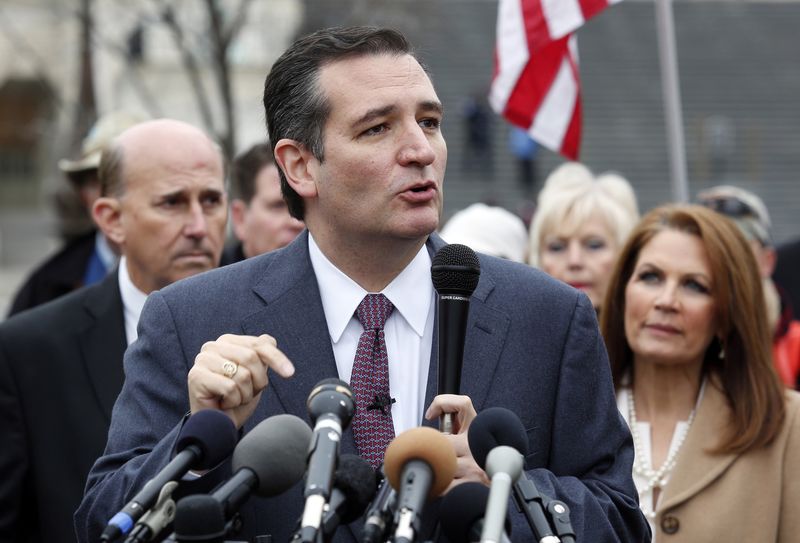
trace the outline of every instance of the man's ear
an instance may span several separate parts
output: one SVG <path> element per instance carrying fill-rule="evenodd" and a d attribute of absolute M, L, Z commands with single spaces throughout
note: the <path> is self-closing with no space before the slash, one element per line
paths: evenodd
<path fill-rule="evenodd" d="M 232 227 L 234 234 L 239 241 L 244 241 L 246 236 L 245 221 L 248 208 L 247 204 L 241 199 L 236 198 L 231 201 L 231 207 L 230 205 Z"/>
<path fill-rule="evenodd" d="M 94 221 L 106 237 L 117 245 L 121 245 L 125 239 L 124 230 L 122 226 L 121 215 L 121 206 L 120 202 L 117 198 L 107 197 L 101 197 L 94 201 L 92 208 L 92 217 Z"/>
<path fill-rule="evenodd" d="M 277 163 L 283 172 L 289 185 L 303 198 L 312 198 L 317 195 L 316 174 L 319 162 L 305 146 L 295 140 L 287 139 L 280 139 L 275 146 L 274 154 Z"/>

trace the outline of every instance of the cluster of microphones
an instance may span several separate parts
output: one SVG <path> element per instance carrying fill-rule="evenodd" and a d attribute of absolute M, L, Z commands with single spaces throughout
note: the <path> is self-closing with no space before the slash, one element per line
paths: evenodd
<path fill-rule="evenodd" d="M 172 533 L 166 539 L 179 542 L 224 542 L 236 536 L 239 509 L 252 495 L 266 497 L 279 495 L 302 481 L 306 503 L 291 541 L 309 543 L 330 542 L 338 529 L 363 517 L 362 538 L 363 543 L 409 543 L 426 540 L 421 537 L 423 513 L 430 500 L 438 499 L 438 529 L 452 542 L 509 542 L 508 502 L 512 498 L 528 521 L 536 542 L 547 543 L 575 541 L 567 508 L 561 501 L 545 499 L 522 471 L 528 443 L 524 426 L 514 413 L 498 406 L 481 411 L 469 427 L 468 440 L 473 457 L 491 479 L 491 486 L 464 482 L 438 498 L 452 481 L 456 470 L 456 456 L 450 441 L 440 431 L 422 426 L 399 434 L 388 446 L 382 468 L 376 471 L 360 456 L 339 453 L 342 432 L 349 424 L 355 408 L 352 392 L 346 383 L 334 378 L 320 382 L 312 391 L 307 402 L 313 429 L 301 418 L 285 414 L 268 417 L 236 443 L 237 432 L 230 419 L 220 411 L 203 410 L 190 417 L 182 428 L 174 457 L 109 523 L 100 540 L 132 543 L 163 539 L 163 532 L 171 525 Z M 187 495 L 175 503 L 168 495 L 189 471 L 210 469 L 231 455 L 233 475 L 209 494 Z"/>
<path fill-rule="evenodd" d="M 305 504 L 290 541 L 300 543 L 329 543 L 339 528 L 356 523 L 362 543 L 414 543 L 436 539 L 442 534 L 452 543 L 470 542 L 495 543 L 510 541 L 509 501 L 523 514 L 532 533 L 518 539 L 549 543 L 575 543 L 566 503 L 541 495 L 522 469 L 529 441 L 523 424 L 514 412 L 496 406 L 481 411 L 468 427 L 468 442 L 473 457 L 490 478 L 490 487 L 480 483 L 462 483 L 445 492 L 455 477 L 457 458 L 449 438 L 451 421 L 442 418 L 440 431 L 423 426 L 402 432 L 388 445 L 381 469 L 375 470 L 360 456 L 339 453 L 341 439 L 357 408 L 349 385 L 338 379 L 326 379 L 317 384 L 306 399 L 311 426 L 299 417 L 287 414 L 271 416 L 254 427 L 237 443 L 238 432 L 224 412 L 203 409 L 188 418 L 180 433 L 174 458 L 109 521 L 100 541 L 134 543 L 165 539 L 180 542 L 221 543 L 235 539 L 241 524 L 238 511 L 252 495 L 272 498 L 302 482 Z M 479 268 L 477 256 L 466 246 L 448 244 L 433 259 L 432 277 L 439 296 L 439 393 L 458 393 L 469 297 L 476 287 Z M 170 495 L 190 471 L 210 470 L 231 456 L 233 475 L 209 494 L 188 495 L 175 502 Z M 430 511 L 435 511 L 433 529 L 429 525 Z"/>

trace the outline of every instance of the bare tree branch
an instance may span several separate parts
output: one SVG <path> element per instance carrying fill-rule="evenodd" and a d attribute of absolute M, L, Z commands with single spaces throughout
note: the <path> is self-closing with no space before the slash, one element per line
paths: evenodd
<path fill-rule="evenodd" d="M 215 73 L 217 85 L 221 96 L 226 129 L 219 134 L 226 156 L 231 159 L 235 151 L 235 121 L 233 113 L 233 104 L 228 57 L 228 49 L 230 42 L 223 36 L 223 15 L 215 0 L 206 0 L 212 46 L 212 64 Z"/>
<path fill-rule="evenodd" d="M 241 0 L 234 16 L 227 28 L 221 33 L 222 41 L 226 49 L 228 48 L 246 22 L 249 9 L 252 0 Z"/>
<path fill-rule="evenodd" d="M 200 69 L 196 58 L 185 41 L 183 29 L 178 21 L 174 11 L 170 5 L 161 3 L 161 19 L 170 30 L 177 49 L 180 53 L 183 65 L 190 80 L 190 84 L 205 128 L 212 133 L 216 133 L 209 100 L 200 76 Z"/>

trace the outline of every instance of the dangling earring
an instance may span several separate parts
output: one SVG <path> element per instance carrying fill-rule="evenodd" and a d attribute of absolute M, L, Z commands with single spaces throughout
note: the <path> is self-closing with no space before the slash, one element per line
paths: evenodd
<path fill-rule="evenodd" d="M 725 358 L 725 351 L 724 346 L 720 340 L 720 346 L 719 350 L 718 357 L 720 360 L 724 360 Z"/>

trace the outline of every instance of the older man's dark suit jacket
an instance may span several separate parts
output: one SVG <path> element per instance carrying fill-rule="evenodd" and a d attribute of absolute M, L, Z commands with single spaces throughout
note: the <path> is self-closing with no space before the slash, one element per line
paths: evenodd
<path fill-rule="evenodd" d="M 481 255 L 481 277 L 471 303 L 462 377 L 462 392 L 471 397 L 476 409 L 499 405 L 516 411 L 528 430 L 530 454 L 526 458 L 527 473 L 543 493 L 560 498 L 570 506 L 579 541 L 598 543 L 610 541 L 643 541 L 649 539 L 647 524 L 638 510 L 631 473 L 633 454 L 630 435 L 616 407 L 606 353 L 598 332 L 594 310 L 585 296 L 532 268 Z M 304 233 L 286 248 L 182 281 L 150 296 L 141 316 L 139 340 L 125 354 L 126 381 L 114 410 L 107 449 L 90 474 L 85 498 L 75 516 L 79 541 L 96 541 L 103 526 L 169 459 L 188 404 L 186 376 L 203 343 L 226 333 L 257 335 L 269 332 L 297 369 L 290 380 L 270 374 L 270 382 L 245 430 L 273 414 L 290 413 L 307 419 L 305 398 L 320 379 L 338 375 L 317 283 L 308 254 L 308 236 Z M 287 540 L 302 510 L 302 489 L 298 485 L 280 497 L 251 499 L 242 510 L 246 534 L 232 539 L 245 539 L 269 532 L 277 542 Z M 435 394 L 437 345 L 434 340 L 427 390 L 426 406 Z M 515 517 L 514 541 L 532 541 L 531 532 L 520 516 Z M 342 452 L 356 452 L 351 429 L 343 435 Z M 431 254 L 445 244 L 434 234 L 427 244 Z M 340 528 L 335 541 L 354 541 L 353 532 Z"/>
<path fill-rule="evenodd" d="M 75 542 L 73 514 L 82 499 L 87 473 L 104 448 L 113 405 L 124 379 L 122 359 L 126 346 L 122 304 L 116 271 L 99 283 L 19 314 L 0 325 L 0 506 L 0 541 L 57 542 Z"/>

